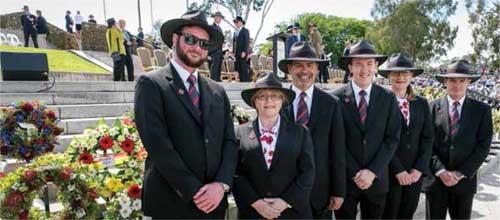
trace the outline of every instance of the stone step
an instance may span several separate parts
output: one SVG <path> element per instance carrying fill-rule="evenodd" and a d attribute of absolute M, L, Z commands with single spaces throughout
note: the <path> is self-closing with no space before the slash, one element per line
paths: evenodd
<path fill-rule="evenodd" d="M 37 100 L 45 102 L 48 105 L 61 105 L 84 104 L 99 104 L 118 103 L 133 102 L 134 98 L 134 91 L 125 91 L 123 92 L 75 92 L 53 93 L 0 93 L 0 106 L 6 106 L 11 104 L 20 100 Z"/>
<path fill-rule="evenodd" d="M 104 119 L 106 123 L 107 124 L 111 126 L 115 121 L 117 119 L 122 117 L 105 117 L 103 118 L 89 118 L 69 119 L 61 120 L 61 121 L 58 126 L 63 126 L 65 130 L 63 134 L 63 135 L 74 134 L 81 134 L 83 133 L 85 129 L 94 127 L 96 126 L 98 121 L 102 119 Z"/>
<path fill-rule="evenodd" d="M 68 119 L 97 118 L 104 117 L 118 117 L 122 115 L 129 110 L 133 110 L 133 103 L 118 103 L 114 104 L 95 104 L 73 105 L 60 105 L 48 106 L 53 109 L 57 112 L 59 117 L 61 120 Z"/>

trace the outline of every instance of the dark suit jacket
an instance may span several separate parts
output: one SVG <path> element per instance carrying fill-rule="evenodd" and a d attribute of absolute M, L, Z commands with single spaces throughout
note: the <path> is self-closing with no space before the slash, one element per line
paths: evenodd
<path fill-rule="evenodd" d="M 429 105 L 426 99 L 419 96 L 417 96 L 409 102 L 410 108 L 410 122 L 409 127 L 404 120 L 401 120 L 401 134 L 398 148 L 390 164 L 390 169 L 391 179 L 396 180 L 394 176 L 401 172 L 413 169 L 419 170 L 424 175 L 432 175 L 429 169 L 429 163 L 432 152 L 433 137 L 433 133 L 431 115 L 429 109 Z"/>
<path fill-rule="evenodd" d="M 222 56 L 222 46 L 224 45 L 220 44 L 222 45 L 216 45 L 218 46 L 214 48 L 209 51 L 210 56 L 213 57 L 216 55 L 218 56 Z M 214 23 L 210 26 L 210 27 L 218 31 L 222 34 L 223 34 L 223 32 L 220 26 L 219 26 Z"/>
<path fill-rule="evenodd" d="M 297 37 L 295 35 L 291 35 L 287 37 L 285 44 L 285 57 L 287 58 L 289 57 L 289 53 L 290 49 L 294 43 L 302 41 L 306 41 L 306 39 L 304 35 L 302 34 L 300 34 L 300 40 L 297 40 Z"/>
<path fill-rule="evenodd" d="M 241 59 L 241 55 L 239 55 L 243 52 L 247 53 L 246 55 L 247 57 L 248 55 L 247 50 L 248 52 L 249 42 L 249 38 L 250 40 L 249 34 L 249 30 L 244 27 L 242 27 L 237 37 L 238 38 L 233 38 L 233 51 L 236 57 L 236 59 Z"/>
<path fill-rule="evenodd" d="M 310 116 L 308 126 L 312 138 L 314 150 L 316 174 L 310 200 L 312 205 L 315 210 L 325 210 L 329 204 L 330 196 L 345 197 L 346 185 L 346 169 L 345 146 L 345 135 L 344 124 L 342 115 L 341 104 L 338 98 L 331 95 L 316 87 L 313 89 L 313 96 Z M 292 103 L 284 109 L 290 121 L 294 121 L 295 117 Z"/>
<path fill-rule="evenodd" d="M 314 180 L 314 159 L 312 141 L 309 133 L 307 129 L 294 123 L 289 123 L 282 116 L 274 156 L 269 171 L 267 168 L 262 151 L 262 147 L 259 140 L 260 134 L 257 119 L 238 128 L 237 135 L 240 145 L 237 170 L 235 176 L 233 193 L 239 209 L 239 218 L 245 218 L 256 219 L 263 218 L 250 205 L 261 198 L 274 198 L 278 197 L 282 199 L 293 207 L 286 210 L 281 214 L 280 218 L 311 218 L 312 214 L 310 210 L 309 202 L 309 196 Z"/>
<path fill-rule="evenodd" d="M 431 103 L 431 111 L 434 128 L 435 136 L 431 161 L 431 170 L 433 178 L 436 172 L 442 169 L 460 172 L 467 177 L 461 180 L 458 184 L 448 189 L 460 194 L 467 193 L 475 193 L 477 186 L 477 179 L 476 172 L 484 161 L 488 154 L 492 138 L 492 115 L 490 106 L 486 104 L 467 97 L 464 101 L 459 121 L 459 129 L 457 135 L 452 139 L 449 133 L 449 109 L 447 97 L 446 96 Z M 435 181 L 426 189 L 427 191 L 440 190 L 447 187 L 435 176 Z"/>
<path fill-rule="evenodd" d="M 237 158 L 237 148 L 232 119 L 230 115 L 230 104 L 223 87 L 199 74 L 198 82 L 201 100 L 202 114 L 192 105 L 186 89 L 177 72 L 171 65 L 167 65 L 165 68 L 143 75 L 138 79 L 135 96 L 135 116 L 140 137 L 148 153 L 145 170 L 144 179 L 143 210 L 146 215 L 155 218 L 210 218 L 195 207 L 191 197 L 205 184 L 213 182 L 220 182 L 232 185 Z M 225 198 L 217 209 L 224 209 L 228 206 Z"/>
<path fill-rule="evenodd" d="M 41 17 L 37 17 L 37 23 L 36 25 L 38 34 L 47 34 L 49 32 L 46 20 L 43 16 L 39 16 Z"/>
<path fill-rule="evenodd" d="M 365 122 L 365 127 L 361 122 L 360 117 L 351 83 L 350 83 L 333 92 L 333 94 L 339 97 L 340 101 L 343 102 L 342 110 L 346 135 L 347 190 L 347 193 L 360 193 L 361 191 L 352 180 L 357 172 L 363 169 L 368 169 L 377 175 L 371 187 L 361 193 L 369 194 L 379 194 L 388 192 L 388 166 L 397 148 L 399 141 L 401 126 L 401 116 L 396 98 L 392 92 L 375 84 L 372 85 L 369 102 L 367 118 Z"/>
<path fill-rule="evenodd" d="M 37 17 L 35 15 L 31 14 L 30 13 L 28 17 L 26 14 L 22 14 L 24 15 L 21 15 L 21 24 L 23 28 L 23 32 L 26 33 L 36 32 Z M 33 21 L 30 21 L 29 18 L 33 19 Z"/>

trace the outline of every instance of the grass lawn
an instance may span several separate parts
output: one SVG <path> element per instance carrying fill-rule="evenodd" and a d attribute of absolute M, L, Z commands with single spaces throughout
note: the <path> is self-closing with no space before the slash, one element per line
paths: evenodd
<path fill-rule="evenodd" d="M 29 48 L 0 45 L 0 52 L 19 52 L 42 53 L 46 53 L 48 58 L 49 70 L 52 72 L 59 72 L 82 73 L 107 74 L 110 72 L 68 51 L 63 50 L 45 49 Z"/>

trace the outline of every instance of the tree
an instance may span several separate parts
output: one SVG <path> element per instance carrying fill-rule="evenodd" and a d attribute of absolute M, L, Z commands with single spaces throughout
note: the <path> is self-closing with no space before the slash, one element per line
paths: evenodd
<path fill-rule="evenodd" d="M 471 59 L 475 63 L 481 63 L 495 67 L 500 67 L 500 1 L 476 0 L 477 1 L 467 0 L 466 3 L 466 7 L 469 14 L 469 22 L 472 27 L 472 35 L 474 40 L 471 44 L 474 50 L 474 54 Z"/>
<path fill-rule="evenodd" d="M 305 13 L 297 16 L 291 20 L 279 24 L 281 31 L 285 31 L 287 26 L 296 22 L 303 28 L 302 33 L 307 36 L 309 35 L 308 24 L 311 23 L 315 23 L 322 37 L 325 48 L 325 53 L 332 53 L 331 59 L 332 63 L 338 63 L 338 60 L 342 55 L 346 41 L 356 41 L 365 38 L 366 34 L 375 26 L 374 22 L 366 20 L 362 20 L 351 18 L 345 18 L 317 13 Z"/>
<path fill-rule="evenodd" d="M 452 0 L 376 0 L 372 9 L 371 15 L 375 18 L 377 24 L 375 29 L 366 36 L 374 42 L 380 52 L 387 54 L 402 52 L 406 52 L 413 56 L 417 62 L 424 63 L 440 57 L 446 54 L 449 49 L 454 46 L 454 40 L 457 35 L 458 27 L 451 27 L 448 18 L 455 13 L 458 4 Z"/>

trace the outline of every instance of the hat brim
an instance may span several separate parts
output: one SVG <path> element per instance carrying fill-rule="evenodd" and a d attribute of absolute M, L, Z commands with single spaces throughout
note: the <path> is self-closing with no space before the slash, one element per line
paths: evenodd
<path fill-rule="evenodd" d="M 348 65 L 351 59 L 356 58 L 375 58 L 378 62 L 378 64 L 379 66 L 383 64 L 387 58 L 387 56 L 378 54 L 363 54 L 359 55 L 354 55 L 344 56 L 340 58 L 339 63 L 339 67 L 344 70 L 349 71 L 348 69 Z"/>
<path fill-rule="evenodd" d="M 222 19 L 226 19 L 225 18 L 223 15 L 217 14 L 211 15 L 212 19 L 214 17 L 221 17 Z"/>
<path fill-rule="evenodd" d="M 378 70 L 378 74 L 384 77 L 384 78 L 388 78 L 388 74 L 391 72 L 401 72 L 408 71 L 413 73 L 413 77 L 415 77 L 421 74 L 424 70 L 420 68 L 399 67 L 398 67 L 393 67 L 389 68 L 382 68 Z"/>
<path fill-rule="evenodd" d="M 249 106 L 253 108 L 255 108 L 254 103 L 251 102 L 251 99 L 254 94 L 259 90 L 263 89 L 278 90 L 284 93 L 287 98 L 287 100 L 289 103 L 293 101 L 295 97 L 295 92 L 289 89 L 277 87 L 260 87 L 258 88 L 252 88 L 246 89 L 241 92 L 241 96 L 244 102 Z"/>
<path fill-rule="evenodd" d="M 436 75 L 436 78 L 439 82 L 444 84 L 444 79 L 447 78 L 470 78 L 471 80 L 471 84 L 478 80 L 481 76 L 482 75 L 477 74 L 473 74 L 455 73 L 448 73 L 446 74 L 440 74 Z"/>
<path fill-rule="evenodd" d="M 172 39 L 173 34 L 181 28 L 185 26 L 198 26 L 204 29 L 209 35 L 210 41 L 214 47 L 220 46 L 223 42 L 224 38 L 222 34 L 218 31 L 212 28 L 208 25 L 200 22 L 180 18 L 178 19 L 173 19 L 166 22 L 161 26 L 161 35 L 162 39 L 167 46 L 171 49 L 173 44 Z"/>
<path fill-rule="evenodd" d="M 287 65 L 292 63 L 294 61 L 310 61 L 320 63 L 325 63 L 330 61 L 328 59 L 310 58 L 287 58 L 279 61 L 278 66 L 281 71 L 285 73 L 288 73 L 288 67 Z"/>

